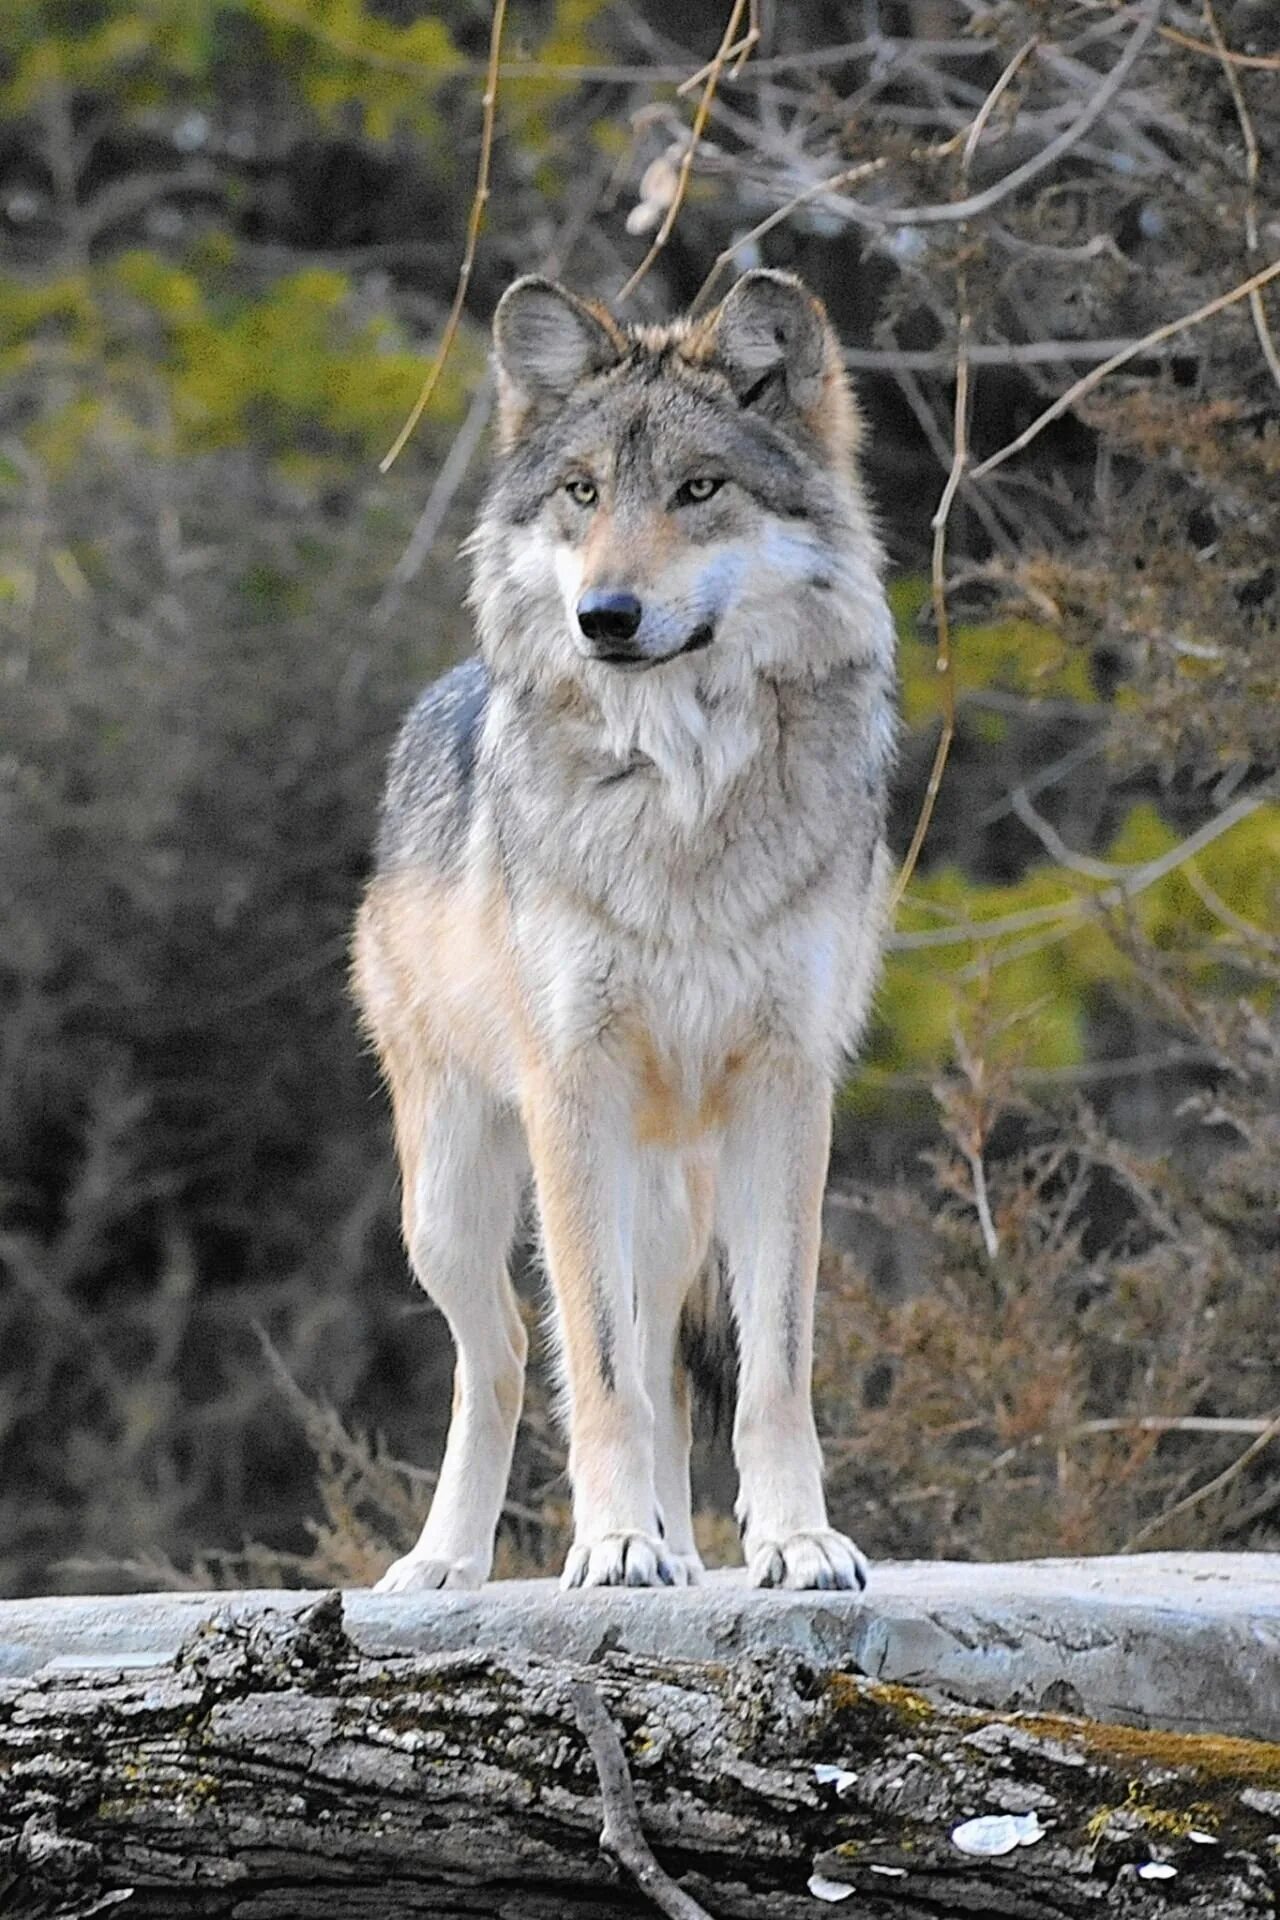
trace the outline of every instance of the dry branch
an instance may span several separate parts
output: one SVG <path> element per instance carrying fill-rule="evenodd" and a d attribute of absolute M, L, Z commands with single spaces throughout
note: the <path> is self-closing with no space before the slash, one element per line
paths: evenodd
<path fill-rule="evenodd" d="M 587 1740 L 599 1778 L 604 1816 L 600 1848 L 624 1866 L 657 1907 L 674 1920 L 708 1920 L 707 1911 L 682 1890 L 660 1866 L 643 1836 L 633 1788 L 619 1734 L 594 1688 L 585 1679 L 572 1682 L 568 1691 L 578 1725 Z"/>
<path fill-rule="evenodd" d="M 415 429 L 436 388 L 460 324 L 489 194 L 489 181 L 498 94 L 498 74 L 506 11 L 506 0 L 495 0 L 491 26 L 489 57 L 483 100 L 482 130 L 475 188 L 468 220 L 464 250 L 452 302 L 436 355 L 412 410 L 391 448 L 379 464 L 384 474 L 394 462 Z"/>
<path fill-rule="evenodd" d="M 709 65 L 692 78 L 703 79 L 703 87 L 677 177 L 675 189 L 660 226 L 646 254 L 620 290 L 616 301 L 623 304 L 643 279 L 666 244 L 684 201 L 696 151 L 702 138 L 715 94 L 726 64 L 736 54 L 739 58 L 739 66 L 754 45 L 759 30 L 753 28 L 740 43 L 736 38 L 747 0 L 734 0 L 719 48 Z"/>
<path fill-rule="evenodd" d="M 982 216 L 1044 173 L 1080 143 L 1116 99 L 1155 30 L 1165 0 L 1149 0 L 1123 54 L 1090 95 L 1088 102 L 1074 121 L 1030 159 L 978 193 L 952 201 L 914 207 L 886 208 L 844 201 L 837 203 L 847 218 L 870 227 L 905 226 L 916 227 L 963 222 Z"/>
<path fill-rule="evenodd" d="M 1141 339 L 1132 343 L 1076 382 L 1030 423 L 1023 432 L 972 469 L 973 478 L 982 478 L 1015 454 L 1023 450 L 1048 426 L 1122 365 L 1176 335 L 1186 331 L 1241 300 L 1250 297 L 1280 275 L 1280 260 L 1276 260 L 1233 288 L 1188 313 L 1153 330 Z"/>

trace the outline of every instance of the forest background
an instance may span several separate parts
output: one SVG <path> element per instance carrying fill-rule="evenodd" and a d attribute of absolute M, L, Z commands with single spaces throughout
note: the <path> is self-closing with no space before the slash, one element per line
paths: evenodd
<path fill-rule="evenodd" d="M 1280 1545 L 1280 1025 L 1280 353 L 1280 21 L 1270 0 L 724 0 L 510 0 L 499 46 L 481 0 L 3 0 L 0 67 L 0 1590 L 371 1578 L 421 1521 L 449 1402 L 444 1327 L 407 1280 L 385 1109 L 344 988 L 348 931 L 366 866 L 385 748 L 417 686 L 471 647 L 459 550 L 484 478 L 487 319 L 514 274 L 540 269 L 610 299 L 638 318 L 709 300 L 745 265 L 792 267 L 827 300 L 859 389 L 900 628 L 904 732 L 892 837 L 908 873 L 867 1058 L 841 1095 L 828 1215 L 818 1387 L 835 1515 L 873 1555 L 989 1556 L 1150 1546 Z M 502 1529 L 500 1569 L 553 1568 L 566 1543 L 564 1459 L 543 1388 L 534 1385 Z M 441 343 L 476 215 L 483 214 L 455 335 L 421 425 L 391 468 L 379 468 Z M 699 1458 L 707 1550 L 734 1558 L 721 1451 Z M 487 199 L 476 200 L 488 68 L 497 57 Z"/>

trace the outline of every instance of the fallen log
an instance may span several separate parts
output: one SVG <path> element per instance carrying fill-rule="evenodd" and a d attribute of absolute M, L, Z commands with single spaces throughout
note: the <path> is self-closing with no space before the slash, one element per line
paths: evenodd
<path fill-rule="evenodd" d="M 1241 1920 L 1274 1913 L 1280 1889 L 1280 1745 L 1239 1732 L 1183 1731 L 942 1697 L 934 1690 L 857 1673 L 830 1654 L 873 1609 L 839 1596 L 768 1597 L 714 1586 L 706 1595 L 538 1597 L 550 1620 L 562 1619 L 563 1658 L 542 1643 L 551 1629 L 526 1623 L 504 1652 L 474 1624 L 504 1607 L 494 1596 L 371 1596 L 181 1597 L 183 1644 L 121 1647 L 121 1621 L 168 1618 L 160 1601 L 4 1603 L 0 1614 L 0 1778 L 0 1913 L 77 1920 L 99 1913 L 272 1920 L 488 1915 L 498 1920 L 596 1920 L 655 1911 L 600 1845 L 606 1809 L 583 1725 L 584 1682 L 620 1736 L 644 1838 L 664 1873 L 717 1920 L 799 1920 L 828 1902 L 860 1920 L 940 1920 L 968 1914 L 1039 1920 L 1164 1913 Z M 1264 1579 L 1244 1621 L 1262 1719 L 1279 1687 L 1280 1592 Z M 990 1628 L 1016 1639 L 1016 1605 Z M 669 1652 L 654 1645 L 665 1617 Z"/>

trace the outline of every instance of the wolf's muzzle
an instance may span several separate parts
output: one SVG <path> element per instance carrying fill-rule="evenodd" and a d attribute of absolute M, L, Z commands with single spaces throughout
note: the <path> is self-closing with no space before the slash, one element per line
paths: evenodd
<path fill-rule="evenodd" d="M 580 629 L 591 645 L 592 658 L 600 662 L 629 668 L 650 668 L 709 646 L 714 634 L 713 622 L 704 622 L 681 644 L 664 652 L 651 651 L 639 638 L 644 611 L 641 601 L 632 593 L 592 588 L 578 601 L 577 614 Z"/>

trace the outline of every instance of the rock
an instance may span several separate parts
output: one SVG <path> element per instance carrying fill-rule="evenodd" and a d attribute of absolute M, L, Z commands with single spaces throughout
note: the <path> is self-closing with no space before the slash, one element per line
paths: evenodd
<path fill-rule="evenodd" d="M 366 1653 L 475 1652 L 533 1655 L 593 1664 L 610 1651 L 705 1661 L 783 1653 L 906 1686 L 929 1685 L 960 1701 L 1002 1709 L 1064 1710 L 1107 1721 L 1280 1740 L 1280 1554 L 1169 1554 L 997 1564 L 908 1563 L 877 1566 L 866 1595 L 753 1592 L 735 1574 L 714 1574 L 701 1588 L 653 1592 L 598 1590 L 564 1594 L 550 1581 L 496 1583 L 475 1594 L 345 1595 L 345 1631 Z M 183 1594 L 0 1602 L 0 1673 L 33 1674 L 50 1662 L 166 1660 L 209 1612 L 259 1616 L 266 1606 L 297 1608 L 298 1596 L 281 1593 Z"/>

